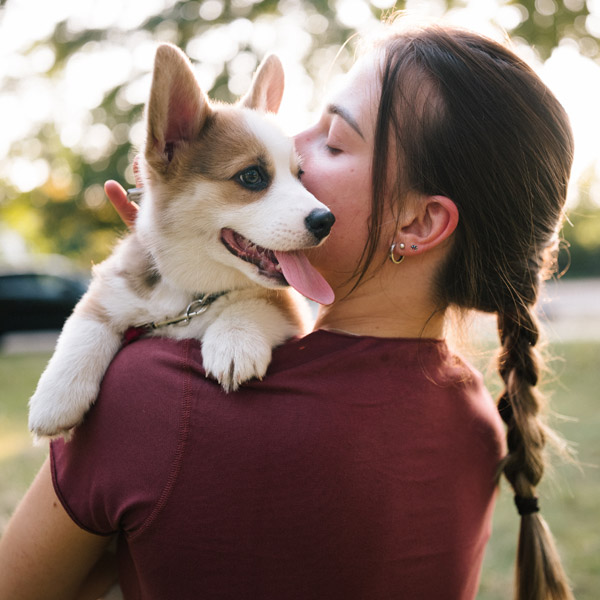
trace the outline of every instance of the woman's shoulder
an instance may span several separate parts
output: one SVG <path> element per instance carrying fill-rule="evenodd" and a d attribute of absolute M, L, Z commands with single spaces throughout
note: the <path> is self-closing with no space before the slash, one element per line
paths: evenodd
<path fill-rule="evenodd" d="M 382 338 L 366 336 L 351 336 L 340 332 L 317 331 L 308 336 L 289 344 L 275 355 L 273 375 L 285 379 L 287 385 L 294 381 L 318 395 L 331 395 L 351 401 L 392 401 L 402 406 L 405 417 L 423 415 L 429 423 L 440 423 L 440 432 L 450 436 L 455 432 L 471 431 L 474 437 L 493 441 L 498 448 L 502 443 L 504 433 L 501 419 L 481 373 L 465 359 L 451 349 L 445 340 L 424 338 Z"/>
<path fill-rule="evenodd" d="M 97 400 L 67 443 L 60 440 L 53 443 L 51 455 L 55 488 L 66 509 L 79 525 L 95 533 L 105 533 L 116 530 L 126 518 L 131 529 L 141 525 L 148 514 L 140 506 L 153 507 L 171 474 L 175 457 L 181 445 L 182 431 L 186 426 L 185 402 L 186 380 L 190 376 L 194 343 L 190 340 L 176 341 L 167 339 L 149 338 L 139 340 L 122 348 L 106 371 Z"/>
<path fill-rule="evenodd" d="M 195 367 L 194 344 L 192 340 L 177 341 L 165 338 L 144 338 L 123 347 L 114 358 L 104 376 L 97 401 L 85 418 L 82 426 L 86 436 L 100 439 L 106 433 L 112 438 L 122 435 L 131 438 L 140 435 L 160 436 L 160 432 L 177 428 L 179 407 L 186 380 Z"/>
<path fill-rule="evenodd" d="M 130 380 L 139 382 L 143 377 L 150 380 L 161 379 L 165 376 L 170 377 L 181 376 L 189 366 L 189 361 L 194 359 L 194 351 L 199 345 L 193 340 L 179 340 L 163 337 L 144 337 L 131 342 L 126 342 L 114 358 L 107 372 L 107 377 L 119 379 L 121 384 Z"/>
<path fill-rule="evenodd" d="M 411 367 L 415 365 L 424 358 L 428 360 L 438 356 L 446 347 L 444 340 L 409 338 L 397 338 L 356 335 L 341 331 L 334 330 L 318 329 L 301 338 L 294 338 L 275 350 L 273 360 L 272 370 L 277 370 L 279 366 L 284 367 L 331 359 L 336 361 L 342 356 L 347 360 L 351 360 L 355 357 L 362 362 L 365 368 L 374 366 L 379 361 L 389 359 L 395 363 L 396 368 Z M 344 367 L 341 362 L 339 366 Z"/>
<path fill-rule="evenodd" d="M 269 373 L 274 374 L 284 371 L 297 369 L 303 373 L 317 371 L 323 381 L 337 376 L 355 381 L 401 380 L 411 385 L 433 383 L 443 386 L 466 380 L 474 380 L 481 385 L 481 378 L 477 372 L 451 352 L 444 340 L 429 338 L 397 338 L 354 335 L 340 331 L 319 329 L 304 337 L 291 340 L 274 351 L 273 360 Z"/>

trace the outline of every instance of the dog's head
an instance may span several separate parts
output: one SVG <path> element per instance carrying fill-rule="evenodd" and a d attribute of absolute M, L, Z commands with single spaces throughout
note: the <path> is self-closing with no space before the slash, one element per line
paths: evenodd
<path fill-rule="evenodd" d="M 173 45 L 163 44 L 157 49 L 150 98 L 147 108 L 147 137 L 142 164 L 145 192 L 137 226 L 153 253 L 162 274 L 184 290 L 207 292 L 248 286 L 248 279 L 267 287 L 286 286 L 286 280 L 308 296 L 314 295 L 318 276 L 298 251 L 320 244 L 329 233 L 335 217 L 300 184 L 300 165 L 291 140 L 282 134 L 268 114 L 278 111 L 283 92 L 283 69 L 278 59 L 271 55 L 259 67 L 248 93 L 235 106 L 211 103 L 199 87 L 187 57 Z M 302 284 L 301 279 L 313 281 Z"/>

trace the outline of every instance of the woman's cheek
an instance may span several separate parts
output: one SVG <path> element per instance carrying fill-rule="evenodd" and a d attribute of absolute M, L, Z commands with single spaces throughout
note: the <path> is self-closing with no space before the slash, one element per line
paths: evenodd
<path fill-rule="evenodd" d="M 360 260 L 367 237 L 367 230 L 365 222 L 359 224 L 347 219 L 337 220 L 328 238 L 319 247 L 305 251 L 312 265 L 316 267 L 334 288 L 345 283 L 355 270 Z"/>
<path fill-rule="evenodd" d="M 321 173 L 310 164 L 303 164 L 304 173 L 301 178 L 301 182 L 305 188 L 321 202 L 329 207 L 328 198 L 326 197 L 325 190 L 327 188 L 326 181 L 327 174 Z"/>

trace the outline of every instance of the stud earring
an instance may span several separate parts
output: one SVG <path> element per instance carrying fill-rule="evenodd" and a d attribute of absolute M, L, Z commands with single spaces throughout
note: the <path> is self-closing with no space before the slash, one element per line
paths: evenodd
<path fill-rule="evenodd" d="M 415 251 L 418 249 L 418 246 L 414 244 L 412 244 L 411 247 L 412 250 Z"/>
<path fill-rule="evenodd" d="M 394 255 L 394 251 L 396 247 L 395 243 L 391 245 L 389 255 L 390 260 L 395 264 L 399 264 L 403 261 L 405 257 L 404 255 L 400 255 L 399 259 L 396 259 Z M 405 246 L 404 243 L 399 243 L 401 244 L 398 244 L 399 249 L 404 250 Z"/>

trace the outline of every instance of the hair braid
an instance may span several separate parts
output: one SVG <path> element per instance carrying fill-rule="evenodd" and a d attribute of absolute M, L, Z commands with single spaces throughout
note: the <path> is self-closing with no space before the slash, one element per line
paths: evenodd
<path fill-rule="evenodd" d="M 544 472 L 544 447 L 547 440 L 555 436 L 541 417 L 545 403 L 543 397 L 536 388 L 542 362 L 536 347 L 539 337 L 538 325 L 532 306 L 525 305 L 515 312 L 499 312 L 498 317 L 498 328 L 502 346 L 499 358 L 499 371 L 505 386 L 498 403 L 498 409 L 507 426 L 507 439 L 508 453 L 501 465 L 501 469 L 513 488 L 517 502 L 531 502 L 535 497 L 535 490 Z M 538 512 L 522 515 L 518 548 L 516 580 L 516 598 L 532 600 L 564 600 L 573 598 L 571 593 L 549 528 Z"/>
<path fill-rule="evenodd" d="M 532 312 L 525 308 L 522 315 L 502 313 L 498 314 L 498 326 L 502 347 L 499 358 L 499 371 L 505 386 L 499 407 L 510 406 L 510 418 L 506 419 L 507 429 L 508 454 L 502 464 L 502 470 L 518 495 L 522 497 L 529 497 L 533 495 L 532 491 L 538 484 L 544 472 L 542 453 L 546 438 L 543 425 L 538 415 L 543 401 L 535 387 L 539 378 L 540 357 L 535 347 L 539 338 L 536 320 Z"/>

